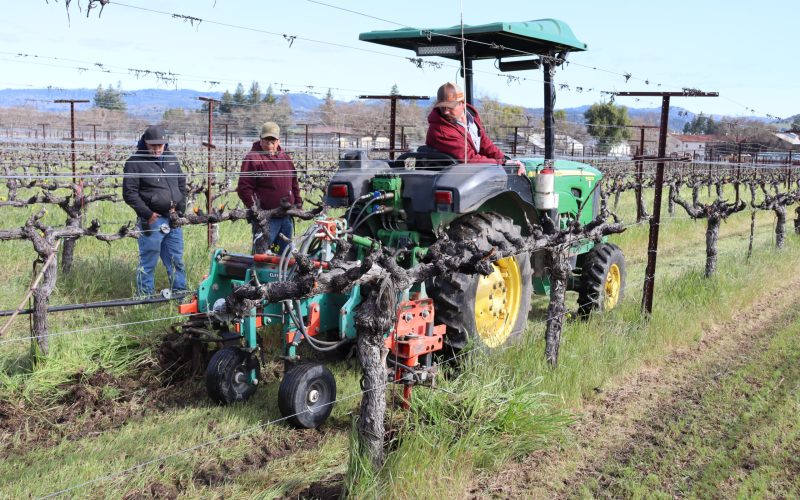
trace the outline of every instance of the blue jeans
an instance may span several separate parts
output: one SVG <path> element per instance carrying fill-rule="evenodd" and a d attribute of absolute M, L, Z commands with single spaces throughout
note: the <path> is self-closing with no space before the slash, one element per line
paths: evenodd
<path fill-rule="evenodd" d="M 139 227 L 143 230 L 143 234 L 138 238 L 139 252 L 139 265 L 136 278 L 137 294 L 142 295 L 153 295 L 154 289 L 155 269 L 160 258 L 166 268 L 172 290 L 182 290 L 186 288 L 186 280 L 185 267 L 183 259 L 183 241 L 182 228 L 173 228 L 166 234 L 159 229 L 163 225 L 169 226 L 169 218 L 160 215 L 154 224 L 148 225 L 146 221 L 139 220 Z"/>
<path fill-rule="evenodd" d="M 266 240 L 266 247 L 272 247 L 274 243 L 278 245 L 278 254 L 281 254 L 289 243 L 278 235 L 282 234 L 291 240 L 293 233 L 293 225 L 291 217 L 283 217 L 281 218 L 271 218 L 269 222 L 269 234 Z M 260 229 L 256 224 L 252 224 L 252 228 L 254 239 L 254 246 L 255 244 L 255 239 L 264 237 L 261 233 Z"/>

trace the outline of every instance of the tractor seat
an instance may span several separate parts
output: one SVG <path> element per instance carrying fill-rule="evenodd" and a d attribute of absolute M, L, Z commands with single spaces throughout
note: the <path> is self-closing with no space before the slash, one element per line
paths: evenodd
<path fill-rule="evenodd" d="M 407 152 L 402 154 L 394 161 L 393 168 L 412 170 L 437 170 L 459 163 L 455 158 L 447 154 L 438 151 L 431 147 L 426 145 L 422 145 L 414 152 Z"/>

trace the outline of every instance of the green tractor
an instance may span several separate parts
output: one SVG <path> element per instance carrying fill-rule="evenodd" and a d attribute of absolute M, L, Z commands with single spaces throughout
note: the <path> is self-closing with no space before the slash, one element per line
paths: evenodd
<path fill-rule="evenodd" d="M 292 252 L 309 258 L 324 274 L 339 242 L 346 240 L 353 245 L 353 259 L 361 259 L 370 249 L 382 246 L 397 250 L 399 265 L 409 268 L 421 261 L 430 245 L 445 235 L 455 241 L 471 242 L 472 248 L 487 253 L 500 243 L 524 236 L 531 224 L 539 223 L 545 214 L 562 227 L 578 217 L 583 224 L 593 220 L 598 212 L 600 171 L 586 164 L 567 160 L 553 160 L 553 98 L 552 69 L 565 60 L 567 52 L 587 49 L 561 21 L 547 19 L 520 23 L 501 23 L 464 27 L 465 44 L 460 43 L 461 27 L 427 30 L 407 29 L 362 33 L 361 40 L 414 50 L 419 56 L 436 55 L 461 61 L 468 103 L 472 101 L 472 64 L 475 59 L 497 58 L 500 70 L 545 69 L 545 158 L 522 158 L 527 176 L 516 175 L 517 167 L 458 163 L 451 158 L 425 147 L 390 161 L 371 159 L 362 151 L 346 152 L 327 188 L 326 203 L 333 207 L 348 207 L 343 218 L 320 218 L 292 245 Z M 223 346 L 212 357 L 205 376 L 210 398 L 224 404 L 248 399 L 258 386 L 259 327 L 270 324 L 280 326 L 287 369 L 279 389 L 278 406 L 289 423 L 298 427 L 317 427 L 329 416 L 337 392 L 334 377 L 324 364 L 301 361 L 297 351 L 301 342 L 318 351 L 330 351 L 356 341 L 355 310 L 362 300 L 358 284 L 342 294 L 320 294 L 307 299 L 271 303 L 264 301 L 241 320 L 228 315 L 224 301 L 238 285 L 290 280 L 296 266 L 291 255 L 236 255 L 218 249 L 192 303 L 183 305 L 181 311 L 191 315 L 183 330 L 207 337 Z M 458 351 L 471 342 L 487 349 L 498 348 L 525 331 L 532 293 L 547 294 L 550 286 L 543 253 L 499 258 L 489 276 L 453 274 L 417 284 L 401 293 L 395 329 L 386 333 L 387 381 L 403 384 L 406 400 L 413 385 L 429 383 L 436 371 L 431 355 L 447 346 Z M 625 261 L 621 250 L 613 244 L 578 241 L 570 248 L 573 270 L 570 288 L 579 292 L 579 311 L 613 309 L 622 298 L 625 284 Z M 519 59 L 520 54 L 541 56 Z"/>

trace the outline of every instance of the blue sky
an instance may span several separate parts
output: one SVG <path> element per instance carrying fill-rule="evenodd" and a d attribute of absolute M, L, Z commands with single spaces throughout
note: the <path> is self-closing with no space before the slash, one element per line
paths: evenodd
<path fill-rule="evenodd" d="M 0 23 L 0 88 L 88 88 L 121 82 L 123 89 L 160 88 L 188 88 L 200 90 L 232 90 L 237 82 L 257 81 L 263 86 L 324 94 L 330 87 L 338 99 L 350 100 L 361 94 L 387 93 L 395 82 L 403 94 L 432 95 L 441 83 L 457 78 L 457 67 L 443 59 L 444 67 L 419 69 L 406 59 L 414 53 L 358 41 L 359 32 L 407 27 L 432 28 L 457 25 L 462 17 L 466 24 L 553 18 L 565 21 L 590 50 L 570 55 L 571 64 L 556 74 L 556 81 L 570 86 L 558 91 L 557 107 L 572 107 L 602 100 L 601 90 L 679 90 L 684 87 L 720 92 L 720 98 L 673 98 L 673 104 L 693 111 L 737 116 L 768 115 L 783 117 L 800 113 L 800 68 L 794 55 L 800 15 L 792 2 L 698 1 L 541 1 L 409 0 L 398 2 L 320 0 L 359 14 L 303 0 L 277 2 L 242 0 L 127 0 L 108 4 L 100 17 L 95 9 L 88 19 L 73 0 L 68 22 L 64 0 L 6 1 Z M 476 92 L 508 103 L 539 107 L 542 101 L 541 71 L 514 73 L 525 78 L 514 82 L 498 74 L 491 61 L 476 62 Z M 151 75 L 136 75 L 128 68 L 177 73 L 176 82 L 166 83 Z M 618 98 L 617 102 L 636 107 L 658 107 L 659 99 Z M 170 14 L 205 19 L 198 24 Z M 166 15 L 140 9 L 166 11 Z M 626 84 L 623 74 L 633 75 Z"/>

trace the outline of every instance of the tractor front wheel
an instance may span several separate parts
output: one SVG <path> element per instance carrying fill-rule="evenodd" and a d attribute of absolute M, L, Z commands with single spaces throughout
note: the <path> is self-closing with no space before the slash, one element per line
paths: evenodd
<path fill-rule="evenodd" d="M 286 418 L 288 423 L 297 428 L 314 428 L 318 427 L 330 416 L 336 396 L 336 387 L 335 378 L 328 368 L 323 365 L 314 363 L 305 363 L 293 367 L 285 374 L 279 388 L 278 402 L 281 415 Z"/>
<path fill-rule="evenodd" d="M 521 333 L 525 328 L 531 304 L 532 282 L 532 271 L 529 253 L 523 253 L 496 260 L 492 266 L 492 272 L 487 276 L 455 273 L 437 278 L 429 292 L 435 301 L 437 322 L 444 323 L 447 327 L 446 341 L 454 349 L 462 349 L 471 339 L 480 347 L 488 349 L 498 348 Z M 448 230 L 448 235 L 455 243 L 457 249 L 465 255 L 476 253 L 487 255 L 495 249 L 513 247 L 512 243 L 521 240 L 521 231 L 510 218 L 491 212 L 480 212 L 463 216 L 452 223 Z"/>
<path fill-rule="evenodd" d="M 616 245 L 609 243 L 602 243 L 597 245 L 587 254 L 582 267 L 578 302 L 580 315 L 586 316 L 593 310 L 607 311 L 616 307 L 623 300 L 626 278 L 626 271 L 624 255 L 621 249 Z"/>
<path fill-rule="evenodd" d="M 218 350 L 212 357 L 206 370 L 206 384 L 209 397 L 214 401 L 220 404 L 229 404 L 240 401 L 246 401 L 255 393 L 257 386 L 250 383 L 250 357 L 248 353 L 240 348 L 229 346 Z"/>

